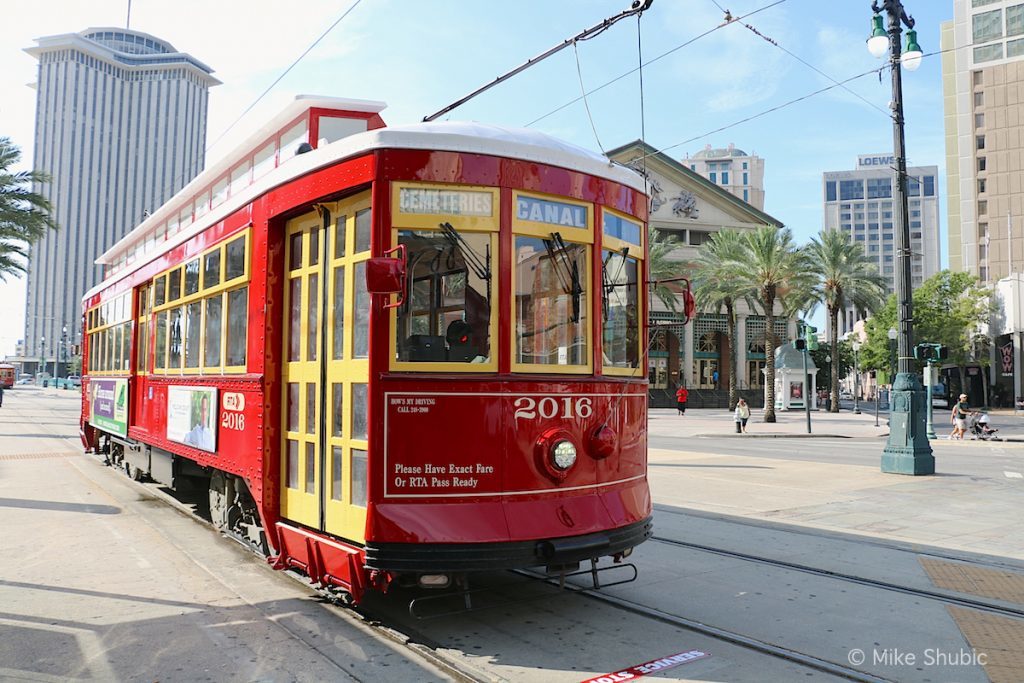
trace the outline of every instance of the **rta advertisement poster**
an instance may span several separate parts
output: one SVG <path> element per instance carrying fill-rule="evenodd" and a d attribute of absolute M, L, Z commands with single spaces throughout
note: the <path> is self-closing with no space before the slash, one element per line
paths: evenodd
<path fill-rule="evenodd" d="M 127 436 L 128 388 L 128 380 L 124 378 L 115 379 L 91 378 L 89 384 L 90 424 L 95 427 L 104 431 L 124 437 Z"/>
<path fill-rule="evenodd" d="M 216 432 L 218 403 L 217 388 L 169 386 L 168 394 L 167 439 L 210 452 L 216 452 Z"/>

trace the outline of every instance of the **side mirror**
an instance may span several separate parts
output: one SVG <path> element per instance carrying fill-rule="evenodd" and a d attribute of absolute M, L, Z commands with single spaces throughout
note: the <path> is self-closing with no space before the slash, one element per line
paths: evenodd
<path fill-rule="evenodd" d="M 404 244 L 399 246 L 384 253 L 389 254 L 397 252 L 397 257 L 386 256 L 370 258 L 367 262 L 365 273 L 367 291 L 371 294 L 387 295 L 397 293 L 402 294 L 395 303 L 385 305 L 386 309 L 399 306 L 404 302 L 406 275 L 406 249 Z"/>

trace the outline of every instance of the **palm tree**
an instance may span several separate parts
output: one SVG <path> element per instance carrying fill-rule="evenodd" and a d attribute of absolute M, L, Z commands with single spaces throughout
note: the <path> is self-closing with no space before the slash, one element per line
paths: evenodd
<path fill-rule="evenodd" d="M 885 297 L 885 279 L 879 275 L 876 265 L 868 259 L 861 245 L 851 240 L 847 233 L 836 230 L 823 230 L 818 238 L 813 238 L 807 248 L 817 280 L 814 287 L 815 299 L 825 305 L 828 311 L 830 332 L 829 337 L 830 352 L 833 358 L 838 359 L 838 314 L 851 305 L 857 310 L 872 313 L 883 305 Z M 839 412 L 838 385 L 839 363 L 835 362 L 831 368 L 831 412 Z"/>
<path fill-rule="evenodd" d="M 712 235 L 700 248 L 696 265 L 696 274 L 699 279 L 696 291 L 696 300 L 698 309 L 717 313 L 724 308 L 726 312 L 730 350 L 728 383 L 729 391 L 729 409 L 734 410 L 737 400 L 737 375 L 736 320 L 735 305 L 740 300 L 750 300 L 750 291 L 738 285 L 732 274 L 743 260 L 744 250 L 744 239 L 742 233 L 736 230 L 720 230 Z"/>
<path fill-rule="evenodd" d="M 735 280 L 737 285 L 754 292 L 765 319 L 765 350 L 766 354 L 765 401 L 764 422 L 776 422 L 775 405 L 775 357 L 776 340 L 774 332 L 775 308 L 776 302 L 782 303 L 784 311 L 803 307 L 802 302 L 808 289 L 811 278 L 811 265 L 805 252 L 795 244 L 790 230 L 773 226 L 764 226 L 744 234 L 744 257 L 729 271 L 729 276 Z"/>
<path fill-rule="evenodd" d="M 0 137 L 0 279 L 5 281 L 8 274 L 17 276 L 26 271 L 25 261 L 30 245 L 42 238 L 49 229 L 56 229 L 57 225 L 52 217 L 52 206 L 44 196 L 32 190 L 32 185 L 50 182 L 46 174 L 36 171 L 13 172 L 12 168 L 20 161 L 21 152 L 7 137 Z"/>
<path fill-rule="evenodd" d="M 677 293 L 680 289 L 669 281 L 675 278 L 680 277 L 684 270 L 684 264 L 680 262 L 669 258 L 671 252 L 681 245 L 676 237 L 651 229 L 649 233 L 648 254 L 649 281 L 653 283 L 652 292 L 669 311 L 676 312 L 678 304 Z"/>

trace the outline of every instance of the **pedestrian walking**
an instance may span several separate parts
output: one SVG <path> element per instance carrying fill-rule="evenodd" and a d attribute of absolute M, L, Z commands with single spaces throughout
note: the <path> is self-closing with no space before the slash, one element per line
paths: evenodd
<path fill-rule="evenodd" d="M 4 390 L 2 384 L 0 384 L 0 407 L 2 407 Z"/>
<path fill-rule="evenodd" d="M 750 415 L 750 409 L 744 398 L 739 398 L 734 413 L 734 421 L 736 424 L 736 433 L 747 433 L 747 425 Z"/>
<path fill-rule="evenodd" d="M 955 404 L 951 413 L 951 421 L 953 428 L 949 438 L 962 440 L 967 428 L 967 419 L 970 413 L 969 407 L 966 394 L 960 394 L 958 402 Z"/>
<path fill-rule="evenodd" d="M 676 393 L 678 415 L 684 415 L 688 398 L 688 390 L 684 386 L 680 386 Z"/>

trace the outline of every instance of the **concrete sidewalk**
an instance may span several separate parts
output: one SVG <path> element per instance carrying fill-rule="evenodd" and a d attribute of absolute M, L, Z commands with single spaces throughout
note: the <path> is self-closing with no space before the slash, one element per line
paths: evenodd
<path fill-rule="evenodd" d="M 678 416 L 676 409 L 652 408 L 649 412 L 649 433 L 656 435 L 698 437 L 770 438 L 789 437 L 822 437 L 876 439 L 888 436 L 887 413 L 879 413 L 877 428 L 873 409 L 857 415 L 848 410 L 832 413 L 823 410 L 811 412 L 811 434 L 807 433 L 806 414 L 802 411 L 776 411 L 776 423 L 763 423 L 763 410 L 752 410 L 747 434 L 736 434 L 732 412 L 724 409 L 687 409 L 685 416 Z M 1024 414 L 1015 414 L 1011 411 L 990 411 L 990 425 L 998 430 L 997 436 L 1006 441 L 1024 441 Z M 945 438 L 950 432 L 949 411 L 942 409 L 933 414 L 934 430 L 939 438 Z"/>

